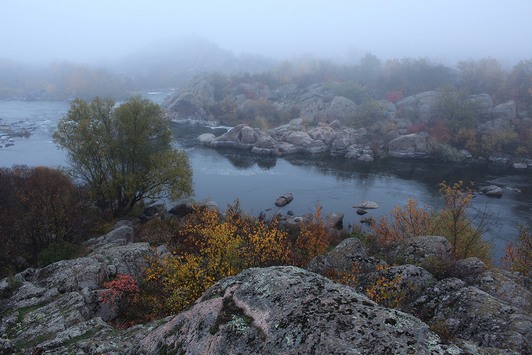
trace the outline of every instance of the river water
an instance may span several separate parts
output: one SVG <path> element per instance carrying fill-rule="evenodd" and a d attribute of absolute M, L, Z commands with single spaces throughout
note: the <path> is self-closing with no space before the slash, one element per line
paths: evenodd
<path fill-rule="evenodd" d="M 212 199 L 222 208 L 238 199 L 243 209 L 249 213 L 257 215 L 262 211 L 275 212 L 274 200 L 284 192 L 293 192 L 294 201 L 280 211 L 292 211 L 297 215 L 314 212 L 317 201 L 323 206 L 324 213 L 344 212 L 344 226 L 359 224 L 360 217 L 356 215 L 353 205 L 364 200 L 376 201 L 380 206 L 378 210 L 370 210 L 367 216 L 377 217 L 387 213 L 397 205 L 403 205 L 410 196 L 422 204 L 437 209 L 442 202 L 438 192 L 438 185 L 441 181 L 454 182 L 461 180 L 479 185 L 495 184 L 505 188 L 502 198 L 475 197 L 473 205 L 473 213 L 486 211 L 494 229 L 485 237 L 494 243 L 495 249 L 494 261 L 498 260 L 503 255 L 505 242 L 516 238 L 518 224 L 532 226 L 532 172 L 515 170 L 493 165 L 476 165 L 462 166 L 424 161 L 381 161 L 370 163 L 363 163 L 327 157 L 292 156 L 281 158 L 266 158 L 235 150 L 214 150 L 200 146 L 195 139 L 200 133 L 211 132 L 219 135 L 226 130 L 174 125 L 176 145 L 188 152 L 193 171 L 194 187 L 194 199 L 198 201 Z M 29 101 L 0 101 L 0 131 L 8 125 L 15 131 L 30 130 L 30 138 L 14 137 L 11 146 L 0 148 L 0 167 L 9 167 L 15 164 L 54 166 L 67 166 L 66 155 L 56 147 L 51 138 L 57 122 L 68 110 L 69 102 Z M 145 96 L 157 102 L 162 102 L 167 93 L 150 93 Z"/>

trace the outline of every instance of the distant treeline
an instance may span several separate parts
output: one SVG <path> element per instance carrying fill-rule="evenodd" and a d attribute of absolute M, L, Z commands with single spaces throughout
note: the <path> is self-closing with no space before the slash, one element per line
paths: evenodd
<path fill-rule="evenodd" d="M 272 70 L 271 62 L 265 63 L 263 72 L 255 66 L 252 74 L 246 74 L 249 66 L 245 65 L 240 74 L 231 64 L 230 81 L 249 81 L 251 75 L 254 80 L 262 81 L 272 89 L 281 85 L 290 83 L 303 87 L 316 83 L 330 82 L 337 86 L 338 94 L 346 97 L 357 103 L 365 101 L 368 97 L 378 99 L 386 99 L 393 102 L 410 95 L 451 85 L 472 94 L 477 93 L 488 93 L 496 103 L 511 99 L 519 101 L 521 108 L 527 109 L 532 102 L 532 59 L 521 60 L 508 71 L 495 58 L 459 61 L 455 67 L 446 66 L 426 58 L 406 58 L 383 61 L 369 52 L 356 63 L 350 64 L 337 64 L 331 61 L 307 57 L 282 63 Z M 215 63 L 216 52 L 212 54 L 209 65 L 200 65 L 196 62 L 177 57 L 175 61 L 166 60 L 163 65 L 154 65 L 144 68 L 143 73 L 130 71 L 125 74 L 117 74 L 114 70 L 64 62 L 51 64 L 45 67 L 37 68 L 0 59 L 0 99 L 9 99 L 13 98 L 59 100 L 77 97 L 90 99 L 96 96 L 118 99 L 123 98 L 133 91 L 173 86 L 168 80 L 175 81 L 175 86 L 182 85 L 186 73 L 202 71 L 207 72 L 221 72 L 219 63 Z M 225 79 L 218 78 L 218 95 L 224 95 L 223 89 L 227 87 Z M 177 67 L 181 65 L 194 66 L 189 68 Z M 183 52 L 181 56 L 194 55 Z M 144 61 L 145 66 L 149 66 L 148 62 Z"/>
<path fill-rule="evenodd" d="M 330 83 L 337 94 L 348 98 L 357 103 L 365 102 L 368 98 L 377 99 L 386 99 L 394 103 L 404 97 L 431 90 L 437 90 L 452 86 L 470 94 L 487 93 L 492 97 L 495 104 L 509 100 L 517 100 L 526 109 L 532 102 L 532 59 L 521 60 L 509 70 L 505 69 L 495 58 L 459 61 L 455 67 L 446 66 L 426 58 L 406 58 L 383 61 L 369 52 L 356 63 L 350 64 L 337 64 L 331 61 L 309 57 L 294 61 L 287 61 L 279 65 L 276 69 L 253 75 L 246 74 L 234 75 L 226 79 L 219 77 L 210 82 L 219 84 L 215 88 L 217 96 L 225 96 L 221 91 L 226 87 L 226 80 L 231 84 L 240 82 L 261 81 L 272 89 L 285 84 L 295 84 L 301 88 L 318 83 Z"/>
<path fill-rule="evenodd" d="M 128 91 L 135 88 L 130 78 L 111 73 L 108 69 L 91 67 L 87 65 L 67 63 L 53 63 L 45 67 L 38 68 L 5 60 L 0 60 L 0 99 L 52 100 L 63 100 L 77 97 L 90 98 L 99 96 L 116 99 L 125 97 Z"/>

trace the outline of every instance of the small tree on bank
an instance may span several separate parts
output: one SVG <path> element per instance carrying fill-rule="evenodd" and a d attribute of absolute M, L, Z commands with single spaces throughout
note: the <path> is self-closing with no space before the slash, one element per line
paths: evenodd
<path fill-rule="evenodd" d="M 159 198 L 166 197 L 177 199 L 190 195 L 192 191 L 192 172 L 186 153 L 173 149 L 171 145 L 172 135 L 162 111 L 158 105 L 146 99 L 135 97 L 115 108 L 114 101 L 96 98 L 89 103 L 81 99 L 74 99 L 67 114 L 61 119 L 53 136 L 56 143 L 67 152 L 73 176 L 86 183 L 97 206 L 103 210 L 109 210 L 116 216 L 124 215 L 144 198 Z"/>

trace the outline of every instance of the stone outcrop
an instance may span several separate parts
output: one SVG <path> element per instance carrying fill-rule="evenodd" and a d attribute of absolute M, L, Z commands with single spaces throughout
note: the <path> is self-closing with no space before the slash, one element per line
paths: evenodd
<path fill-rule="evenodd" d="M 209 133 L 202 134 L 197 138 L 203 145 L 215 148 L 229 148 L 247 150 L 259 155 L 282 155 L 298 153 L 315 154 L 329 153 L 333 155 L 342 155 L 349 159 L 356 159 L 362 161 L 373 161 L 375 155 L 368 145 L 364 144 L 366 132 L 364 129 L 356 130 L 341 126 L 337 120 L 329 124 L 322 124 L 306 131 L 303 118 L 293 119 L 290 123 L 272 129 L 267 132 L 258 129 L 254 129 L 244 124 L 238 125 L 220 136 L 216 137 Z"/>
<path fill-rule="evenodd" d="M 456 277 L 438 279 L 419 265 L 407 264 L 381 269 L 385 262 L 370 255 L 368 249 L 358 238 L 348 238 L 327 254 L 313 259 L 308 267 L 309 271 L 291 266 L 248 269 L 235 276 L 226 278 L 216 283 L 189 309 L 177 315 L 123 330 L 114 329 L 110 323 L 116 316 L 116 311 L 102 302 L 102 283 L 119 273 L 139 277 L 147 256 L 158 256 L 167 252 L 162 248 L 152 249 L 145 243 L 131 243 L 131 223 L 121 222 L 109 233 L 86 244 L 95 249 L 86 257 L 58 262 L 41 269 L 28 269 L 13 278 L 0 280 L 0 353 L 78 353 L 143 354 L 166 353 L 215 354 L 238 353 L 428 353 L 432 354 L 475 353 L 526 353 L 530 348 L 532 298 L 529 281 L 512 272 L 488 268 L 477 258 L 469 258 L 454 264 Z M 447 256 L 449 246 L 441 238 L 426 236 L 412 239 L 399 248 L 398 257 L 411 262 L 422 264 L 428 260 Z M 398 286 L 406 290 L 401 310 L 382 307 L 370 300 L 364 293 L 368 285 L 383 276 L 400 281 Z M 354 288 L 344 286 L 318 274 L 331 272 L 354 273 L 358 281 Z M 447 337 L 443 342 L 432 330 Z"/>
<path fill-rule="evenodd" d="M 357 289 L 364 292 L 369 283 L 384 275 L 390 280 L 399 276 L 399 286 L 405 290 L 403 302 L 401 309 L 420 318 L 439 333 L 473 353 L 498 353 L 517 354 L 526 353 L 531 349 L 532 341 L 529 335 L 532 331 L 532 296 L 530 280 L 515 273 L 495 268 L 490 269 L 477 258 L 468 258 L 456 262 L 452 261 L 449 242 L 438 236 L 423 236 L 408 240 L 397 248 L 396 259 L 408 263 L 379 271 L 377 265 L 383 265 L 384 261 L 371 256 L 360 240 L 353 238 L 346 239 L 328 254 L 314 258 L 307 267 L 311 271 L 327 275 L 357 273 L 356 281 Z M 446 273 L 455 275 L 450 277 L 440 273 L 440 281 L 423 267 L 449 268 Z"/>
<path fill-rule="evenodd" d="M 440 93 L 436 91 L 428 91 L 403 98 L 396 103 L 397 111 L 401 117 L 407 117 L 414 121 L 428 122 L 432 117 L 434 113 L 432 108 L 440 97 Z"/>
<path fill-rule="evenodd" d="M 3 298 L 0 303 L 0 353 L 18 352 L 23 353 L 32 353 L 54 349 L 53 353 L 58 353 L 57 349 L 64 349 L 65 354 L 79 340 L 116 332 L 107 322 L 115 318 L 116 314 L 113 309 L 102 302 L 103 283 L 110 278 L 120 274 L 125 274 L 140 277 L 145 266 L 147 256 L 153 256 L 153 252 L 147 243 L 131 243 L 132 227 L 129 222 L 122 222 L 117 224 L 113 230 L 104 236 L 88 241 L 87 246 L 95 250 L 85 257 L 57 262 L 40 269 L 28 269 L 14 276 L 13 280 L 0 280 L 0 294 Z M 121 339 L 117 338 L 115 344 L 122 344 Z M 87 353 L 97 353 L 95 347 Z"/>
<path fill-rule="evenodd" d="M 227 278 L 215 284 L 199 299 L 193 307 L 155 329 L 140 342 L 139 352 L 148 354 L 163 353 L 222 354 L 283 353 L 331 354 L 350 353 L 423 353 L 443 354 L 447 351 L 460 351 L 456 346 L 443 344 L 435 334 L 430 331 L 427 325 L 405 313 L 380 307 L 363 295 L 348 287 L 344 287 L 316 274 L 294 267 L 273 267 L 262 269 L 248 269 L 236 276 Z"/>

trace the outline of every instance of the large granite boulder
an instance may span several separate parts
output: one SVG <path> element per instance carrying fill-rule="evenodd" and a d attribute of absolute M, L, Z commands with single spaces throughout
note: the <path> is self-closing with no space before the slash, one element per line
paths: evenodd
<path fill-rule="evenodd" d="M 427 122 L 434 116 L 433 108 L 441 94 L 436 91 L 427 91 L 411 96 L 406 97 L 396 102 L 397 111 L 397 115 L 410 119 L 413 122 Z"/>
<path fill-rule="evenodd" d="M 325 113 L 326 117 L 329 122 L 336 120 L 345 123 L 352 121 L 353 117 L 356 113 L 358 108 L 356 104 L 351 100 L 342 96 L 335 96 L 329 105 Z"/>
<path fill-rule="evenodd" d="M 439 236 L 417 236 L 406 240 L 401 245 L 397 254 L 397 257 L 403 260 L 407 263 L 416 264 L 421 264 L 426 261 L 436 260 L 445 261 L 449 261 L 452 257 L 451 246 L 449 242 L 445 237 Z"/>
<path fill-rule="evenodd" d="M 309 130 L 308 133 L 312 139 L 319 140 L 323 141 L 326 145 L 330 146 L 336 136 L 336 131 L 335 133 L 334 129 L 329 126 L 319 126 Z"/>
<path fill-rule="evenodd" d="M 254 129 L 249 126 L 244 124 L 241 124 L 236 126 L 220 136 L 215 138 L 210 141 L 209 145 L 213 147 L 225 147 L 242 149 L 247 150 L 251 150 L 258 141 L 260 136 L 258 132 Z"/>
<path fill-rule="evenodd" d="M 293 131 L 286 134 L 282 137 L 282 141 L 294 145 L 300 152 L 313 154 L 322 153 L 328 151 L 328 147 L 323 141 L 314 139 L 305 131 Z"/>
<path fill-rule="evenodd" d="M 400 136 L 390 141 L 388 145 L 388 156 L 395 158 L 424 158 L 429 156 L 430 154 L 428 150 L 426 139 L 423 135 L 415 133 L 406 135 Z"/>
<path fill-rule="evenodd" d="M 324 85 L 314 84 L 305 89 L 305 92 L 295 97 L 292 102 L 292 106 L 299 111 L 300 115 L 305 121 L 313 123 L 318 121 L 326 116 L 330 101 L 330 89 Z"/>
<path fill-rule="evenodd" d="M 516 102 L 512 100 L 511 100 L 504 103 L 498 105 L 493 108 L 492 113 L 492 119 L 496 120 L 497 119 L 504 119 L 502 120 L 508 121 L 512 120 L 516 118 L 517 106 Z"/>
<path fill-rule="evenodd" d="M 181 123 L 197 123 L 211 125 L 219 125 L 215 118 L 204 109 L 204 103 L 191 92 L 185 92 L 178 95 L 172 96 L 165 104 L 166 111 L 170 118 L 176 122 Z"/>
<path fill-rule="evenodd" d="M 294 267 L 272 267 L 263 269 L 248 269 L 236 276 L 223 279 L 210 288 L 196 303 L 192 308 L 178 315 L 168 322 L 155 329 L 140 342 L 139 353 L 238 354 L 293 354 L 297 353 L 316 354 L 373 353 L 422 353 L 441 354 L 460 351 L 456 346 L 443 344 L 436 335 L 429 330 L 428 326 L 406 313 L 381 307 L 351 288 L 337 284 L 322 276 Z"/>
<path fill-rule="evenodd" d="M 517 304 L 507 298 L 499 298 L 494 291 L 492 295 L 478 287 L 468 285 L 463 281 L 457 278 L 446 278 L 427 288 L 420 297 L 409 305 L 406 310 L 424 320 L 441 334 L 454 339 L 471 342 L 494 353 L 517 354 L 529 353 L 532 348 L 532 317 L 529 309 L 523 309 L 521 304 Z M 490 283 L 493 283 L 494 274 L 484 275 L 480 274 L 479 279 L 491 279 Z M 529 292 L 521 287 L 520 292 Z M 511 287 L 501 287 L 507 290 Z M 499 293 L 502 288 L 498 285 Z M 504 283 L 508 282 L 500 280 Z"/>

